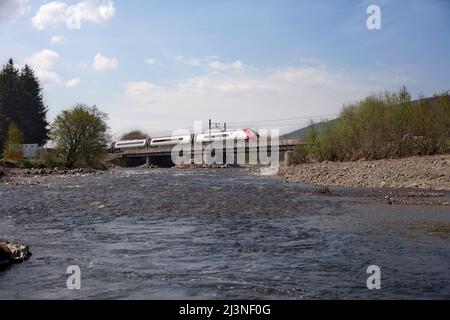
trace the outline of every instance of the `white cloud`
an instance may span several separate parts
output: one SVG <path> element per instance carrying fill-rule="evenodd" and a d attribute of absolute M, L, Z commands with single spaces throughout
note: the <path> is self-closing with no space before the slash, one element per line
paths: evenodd
<path fill-rule="evenodd" d="M 249 121 L 286 118 L 290 116 L 297 117 L 338 113 L 343 104 L 363 96 L 372 91 L 350 75 L 342 72 L 334 72 L 323 66 L 317 67 L 311 67 L 301 66 L 271 70 L 257 70 L 253 68 L 240 69 L 240 72 L 217 72 L 206 65 L 209 71 L 207 74 L 180 80 L 170 85 L 162 86 L 146 81 L 127 82 L 123 85 L 126 98 L 126 103 L 121 110 L 127 110 L 119 115 L 111 114 L 112 125 L 116 128 L 122 128 L 124 122 L 129 121 L 138 126 L 151 127 L 153 131 L 182 128 L 196 120 L 204 120 L 211 117 L 220 121 Z M 293 124 L 293 128 L 308 124 L 304 123 Z M 138 118 L 131 119 L 133 113 L 139 114 Z M 218 68 L 227 71 L 231 68 Z M 134 108 L 134 112 L 130 112 L 130 108 Z"/>
<path fill-rule="evenodd" d="M 29 58 L 25 59 L 25 63 L 28 64 L 35 70 L 36 74 L 43 83 L 48 84 L 62 84 L 62 78 L 56 73 L 52 70 L 57 61 L 60 57 L 58 53 L 51 50 L 45 49 L 36 53 Z"/>
<path fill-rule="evenodd" d="M 35 29 L 39 30 L 43 30 L 53 25 L 64 24 L 70 29 L 80 29 L 83 22 L 102 23 L 114 17 L 116 12 L 113 1 L 111 0 L 84 0 L 70 5 L 64 2 L 57 1 L 53 1 L 45 4 L 40 7 L 35 15 L 32 19 L 32 24 Z"/>
<path fill-rule="evenodd" d="M 26 63 L 28 63 L 32 66 L 36 68 L 43 69 L 48 69 L 52 68 L 54 64 L 59 57 L 58 53 L 54 51 L 46 49 L 43 50 L 35 54 L 26 60 Z"/>
<path fill-rule="evenodd" d="M 243 68 L 243 65 L 241 61 L 239 60 L 236 61 L 231 63 L 224 63 L 218 60 L 215 60 L 208 63 L 208 68 L 210 68 L 212 70 L 218 71 L 222 71 L 239 70 Z"/>
<path fill-rule="evenodd" d="M 198 67 L 202 66 L 202 62 L 200 59 L 194 58 L 185 58 L 184 56 L 180 55 L 179 54 L 176 58 L 179 63 L 182 63 L 190 66 L 194 66 Z"/>
<path fill-rule="evenodd" d="M 141 96 L 146 95 L 149 93 L 157 91 L 162 91 L 164 87 L 157 86 L 149 82 L 143 81 L 138 81 L 134 82 L 128 82 L 124 84 L 125 92 L 126 95 L 132 97 L 137 97 Z"/>
<path fill-rule="evenodd" d="M 0 22 L 14 20 L 24 15 L 29 9 L 29 0 L 0 0 Z"/>
<path fill-rule="evenodd" d="M 159 62 L 155 59 L 153 58 L 149 58 L 145 60 L 146 63 L 150 65 L 153 65 Z"/>
<path fill-rule="evenodd" d="M 299 61 L 300 62 L 304 64 L 320 64 L 323 62 L 319 59 L 310 57 L 302 57 L 304 58 L 300 58 Z"/>
<path fill-rule="evenodd" d="M 375 83 L 393 85 L 401 86 L 402 85 L 412 85 L 418 83 L 416 82 L 418 81 L 411 77 L 406 75 L 396 74 L 383 74 L 379 75 L 369 75 L 368 80 Z"/>
<path fill-rule="evenodd" d="M 180 63 L 195 67 L 202 67 L 209 71 L 218 72 L 235 71 L 244 69 L 245 65 L 239 60 L 232 62 L 228 63 L 222 62 L 219 56 L 207 56 L 203 58 L 186 58 L 181 55 L 177 56 L 177 61 Z"/>
<path fill-rule="evenodd" d="M 66 40 L 65 37 L 61 36 L 52 36 L 50 41 L 52 41 L 50 42 L 54 45 L 62 44 L 65 43 Z"/>
<path fill-rule="evenodd" d="M 78 86 L 80 82 L 80 79 L 79 78 L 75 78 L 66 82 L 66 87 L 69 88 L 73 88 Z"/>
<path fill-rule="evenodd" d="M 280 70 L 276 71 L 272 76 L 276 79 L 293 82 L 306 85 L 316 85 L 314 84 L 330 87 L 328 86 L 338 85 L 342 74 L 336 73 L 331 74 L 326 67 L 322 66 L 318 67 L 311 67 L 307 67 L 287 68 Z"/>
<path fill-rule="evenodd" d="M 48 27 L 48 25 L 53 24 L 63 23 L 67 21 L 67 14 L 66 16 L 67 4 L 60 2 L 54 1 L 41 6 L 36 14 L 32 19 L 32 23 L 33 27 L 39 30 L 42 30 Z"/>
<path fill-rule="evenodd" d="M 116 70 L 118 67 L 118 62 L 116 58 L 108 58 L 99 53 L 98 52 L 94 58 L 94 62 L 93 66 L 95 70 L 99 71 L 108 70 Z"/>

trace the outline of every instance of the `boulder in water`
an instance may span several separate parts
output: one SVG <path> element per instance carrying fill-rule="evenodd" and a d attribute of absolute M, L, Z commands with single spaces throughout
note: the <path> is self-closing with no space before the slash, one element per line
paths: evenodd
<path fill-rule="evenodd" d="M 321 194 L 329 194 L 331 193 L 330 189 L 326 186 L 323 186 L 319 188 L 318 192 Z"/>
<path fill-rule="evenodd" d="M 30 251 L 28 246 L 20 245 L 20 244 L 3 241 L 0 241 L 0 268 L 6 267 L 16 263 L 20 263 L 29 259 L 32 255 Z"/>

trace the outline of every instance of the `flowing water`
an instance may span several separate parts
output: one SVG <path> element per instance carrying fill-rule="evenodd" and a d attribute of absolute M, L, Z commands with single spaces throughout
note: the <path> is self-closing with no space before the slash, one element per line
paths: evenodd
<path fill-rule="evenodd" d="M 49 183 L 35 186 L 0 186 L 0 239 L 7 239 L 30 245 L 33 255 L 29 261 L 0 272 L 0 298 L 5 299 L 240 299 L 255 299 L 450 298 L 450 214 L 448 207 L 430 206 L 387 206 L 372 198 L 351 196 L 352 190 L 327 196 L 319 194 L 314 187 L 283 183 L 270 177 L 256 177 L 241 169 L 177 171 L 167 169 L 149 170 L 117 170 L 100 176 L 52 179 Z M 371 291 L 367 289 L 367 267 L 376 264 L 381 268 L 381 290 Z M 81 290 L 67 290 L 67 267 L 75 264 L 81 268 Z"/>

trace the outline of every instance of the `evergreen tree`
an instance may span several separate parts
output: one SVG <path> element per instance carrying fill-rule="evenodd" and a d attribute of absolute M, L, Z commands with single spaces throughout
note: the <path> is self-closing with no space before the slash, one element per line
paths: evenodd
<path fill-rule="evenodd" d="M 19 98 L 19 70 L 14 67 L 13 59 L 10 59 L 7 65 L 3 67 L 0 73 L 0 150 L 3 150 L 3 146 L 9 126 L 12 122 L 19 123 L 19 111 L 18 113 L 20 99 Z"/>
<path fill-rule="evenodd" d="M 42 89 L 36 76 L 33 71 L 27 64 L 20 73 L 21 103 L 20 101 L 21 108 L 20 112 L 21 124 L 21 128 L 24 133 L 24 143 L 36 143 L 42 145 L 48 140 L 48 130 L 47 128 L 49 124 L 46 119 L 47 109 L 44 105 L 43 100 Z"/>
<path fill-rule="evenodd" d="M 23 134 L 23 139 L 24 143 L 36 143 L 42 145 L 48 140 L 48 123 L 46 119 L 47 109 L 43 103 L 42 89 L 38 80 L 33 71 L 29 66 L 25 66 L 22 71 L 15 67 L 12 59 L 10 59 L 7 65 L 4 66 L 0 72 L 0 150 L 3 150 L 3 146 L 9 125 L 14 122 Z"/>

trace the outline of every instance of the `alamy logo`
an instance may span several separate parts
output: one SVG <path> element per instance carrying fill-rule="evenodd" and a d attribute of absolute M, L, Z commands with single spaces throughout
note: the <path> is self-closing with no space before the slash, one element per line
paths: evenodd
<path fill-rule="evenodd" d="M 77 30 L 81 29 L 81 15 L 82 17 L 81 9 L 78 7 L 70 7 L 68 10 L 68 17 L 66 23 L 66 25 L 69 30 Z"/>
<path fill-rule="evenodd" d="M 173 132 L 171 138 L 183 141 L 183 136 L 191 142 L 189 143 L 184 142 L 178 143 L 172 148 L 171 157 L 172 161 L 175 165 L 194 164 L 215 164 L 260 165 L 269 166 L 274 169 L 279 169 L 280 149 L 280 133 L 278 129 L 259 129 L 258 132 L 250 129 L 231 130 L 227 131 L 203 132 L 201 120 L 194 123 L 194 136 L 185 130 L 178 130 Z"/>
<path fill-rule="evenodd" d="M 370 290 L 381 290 L 381 270 L 380 266 L 372 265 L 367 268 L 367 274 L 371 274 L 367 280 L 367 288 Z"/>
<path fill-rule="evenodd" d="M 67 289 L 70 290 L 80 290 L 81 288 L 81 271 L 79 267 L 75 265 L 74 265 L 67 267 L 67 274 L 71 274 L 67 280 Z"/>
<path fill-rule="evenodd" d="M 367 18 L 367 28 L 370 30 L 379 30 L 382 28 L 381 25 L 381 9 L 379 6 L 375 5 L 370 5 L 367 9 L 367 14 L 371 15 Z"/>

